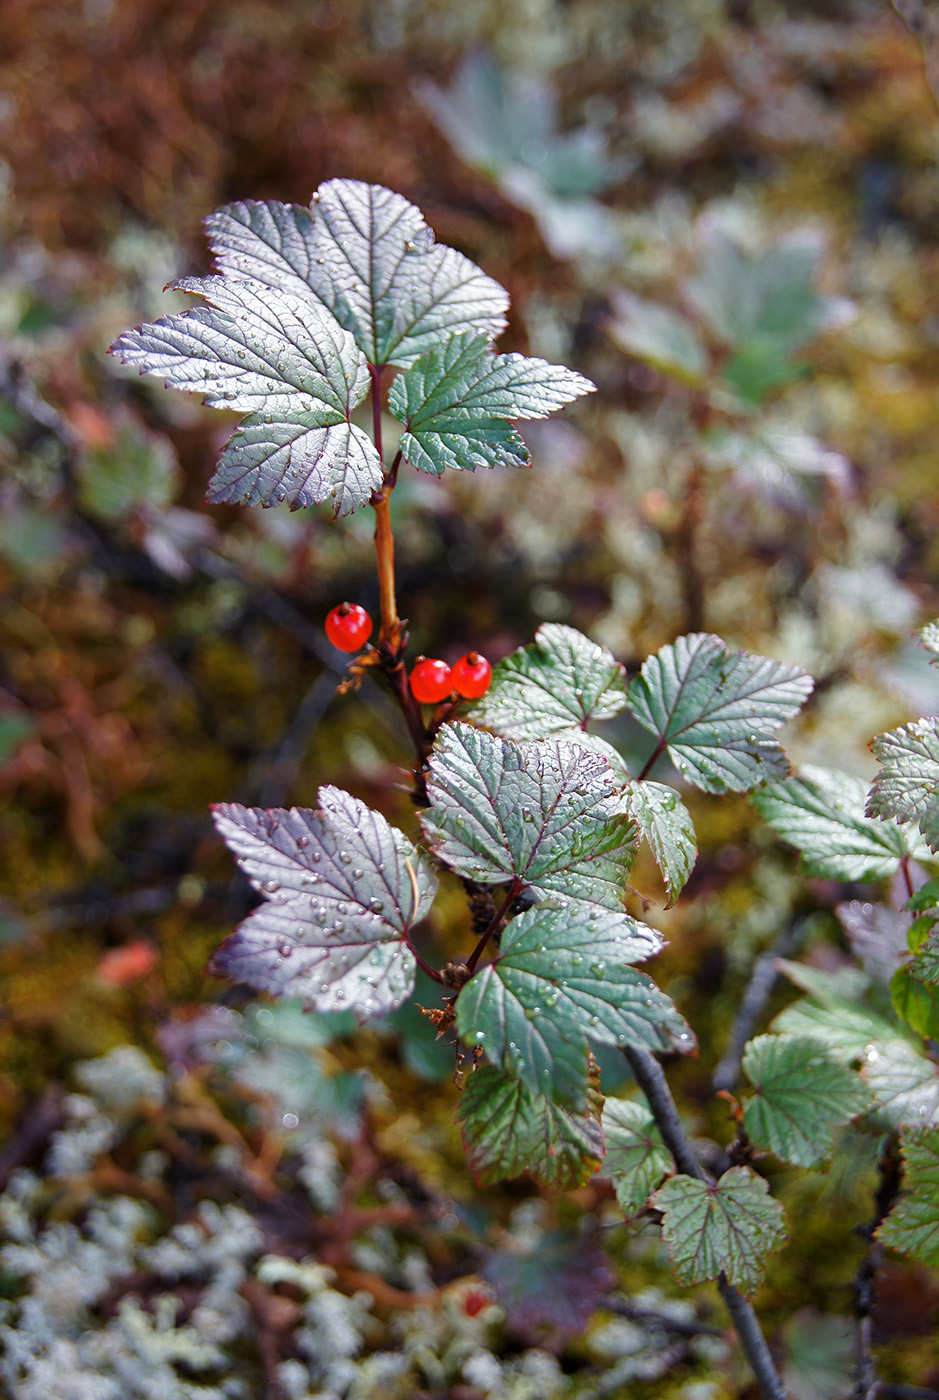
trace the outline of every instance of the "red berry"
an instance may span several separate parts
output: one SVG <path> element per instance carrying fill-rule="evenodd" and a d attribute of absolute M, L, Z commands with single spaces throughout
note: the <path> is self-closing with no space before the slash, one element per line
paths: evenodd
<path fill-rule="evenodd" d="M 442 660 L 419 657 L 411 673 L 410 684 L 412 693 L 419 702 L 430 704 L 437 703 L 447 698 L 452 692 L 451 670 Z"/>
<path fill-rule="evenodd" d="M 469 1317 L 475 1317 L 485 1308 L 489 1306 L 491 1301 L 490 1297 L 478 1289 L 472 1289 L 464 1295 L 463 1306 L 465 1314 Z"/>
<path fill-rule="evenodd" d="M 345 602 L 330 610 L 325 620 L 325 631 L 330 642 L 341 651 L 350 653 L 360 650 L 371 634 L 373 626 L 372 620 L 367 611 L 359 605 Z"/>
<path fill-rule="evenodd" d="M 492 675 L 492 668 L 488 660 L 476 651 L 472 651 L 454 664 L 451 674 L 452 686 L 461 697 L 468 699 L 478 698 L 485 694 L 489 687 Z"/>

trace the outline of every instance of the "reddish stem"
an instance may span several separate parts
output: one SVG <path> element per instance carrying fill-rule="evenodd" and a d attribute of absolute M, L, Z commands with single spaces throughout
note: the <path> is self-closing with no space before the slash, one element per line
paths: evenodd
<path fill-rule="evenodd" d="M 505 898 L 481 936 L 465 965 L 471 975 L 475 970 L 481 955 L 492 936 L 499 930 L 513 902 L 524 887 L 524 881 L 515 876 Z"/>

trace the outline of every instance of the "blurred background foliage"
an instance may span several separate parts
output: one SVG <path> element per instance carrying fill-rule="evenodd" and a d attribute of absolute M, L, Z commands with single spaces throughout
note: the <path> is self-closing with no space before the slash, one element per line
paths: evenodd
<path fill-rule="evenodd" d="M 376 690 L 335 700 L 341 665 L 321 634 L 322 615 L 341 599 L 376 606 L 369 519 L 201 506 L 214 458 L 233 422 L 185 397 L 119 374 L 103 352 L 119 331 L 185 304 L 165 283 L 209 266 L 201 218 L 232 198 L 306 200 L 333 175 L 381 182 L 417 203 L 436 232 L 509 288 L 514 306 L 501 346 L 566 362 L 600 386 L 587 405 L 529 431 L 533 470 L 431 480 L 409 472 L 395 491 L 400 601 L 418 651 L 451 659 L 476 646 L 495 661 L 551 618 L 587 630 L 634 669 L 649 651 L 691 629 L 806 667 L 820 682 L 790 752 L 872 777 L 871 735 L 936 707 L 935 676 L 909 634 L 939 611 L 935 445 L 939 423 L 939 114 L 930 81 L 939 51 L 927 6 L 878 0 L 570 0 L 235 0 L 6 0 L 0 77 L 0 1114 L 7 1249 L 0 1270 L 7 1322 L 30 1335 L 17 1299 L 33 1297 L 35 1336 L 15 1358 L 17 1397 L 351 1396 L 731 1395 L 745 1388 L 713 1299 L 679 1303 L 655 1231 L 622 1228 L 608 1186 L 544 1199 L 526 1180 L 479 1192 L 468 1176 L 454 1125 L 453 1059 L 413 1009 L 362 1035 L 255 1003 L 204 976 L 205 959 L 249 904 L 207 820 L 210 801 L 309 805 L 322 781 L 345 786 L 409 827 L 414 816 L 395 788 L 406 751 L 395 712 Z M 686 897 L 669 912 L 651 865 L 635 875 L 670 943 L 657 972 L 700 1033 L 702 1056 L 678 1075 L 692 1131 L 726 1141 L 728 1125 L 709 1085 L 754 960 L 771 947 L 808 947 L 820 967 L 848 960 L 833 905 L 871 892 L 800 877 L 745 801 L 692 798 L 702 853 Z M 851 1227 L 870 1216 L 870 1163 L 846 1140 L 828 1178 L 767 1166 L 798 1242 L 773 1260 L 761 1308 L 797 1400 L 846 1394 L 851 1280 L 862 1248 Z M 935 1275 L 888 1260 L 877 1282 L 884 1383 L 939 1386 Z M 427 935 L 441 954 L 457 950 L 466 917 L 457 895 Z M 81 1242 L 85 1285 L 62 1272 Z"/>

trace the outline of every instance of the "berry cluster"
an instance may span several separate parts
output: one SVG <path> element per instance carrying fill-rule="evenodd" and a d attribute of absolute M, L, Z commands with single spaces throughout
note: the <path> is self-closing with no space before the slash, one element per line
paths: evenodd
<path fill-rule="evenodd" d="M 413 697 L 421 703 L 436 704 L 454 695 L 467 699 L 479 698 L 488 691 L 493 669 L 486 658 L 476 651 L 471 651 L 454 663 L 452 668 L 440 659 L 418 657 L 410 675 L 410 686 Z M 341 651 L 350 653 L 361 650 L 373 631 L 372 619 L 361 605 L 345 602 L 331 609 L 325 620 L 325 629 L 328 640 Z"/>

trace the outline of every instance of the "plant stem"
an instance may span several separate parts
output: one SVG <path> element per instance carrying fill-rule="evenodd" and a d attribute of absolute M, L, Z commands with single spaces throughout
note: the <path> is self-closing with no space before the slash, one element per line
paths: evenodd
<path fill-rule="evenodd" d="M 649 757 L 638 777 L 637 781 L 644 781 L 658 760 L 665 751 L 667 747 L 667 743 L 666 738 L 662 737 Z"/>
<path fill-rule="evenodd" d="M 872 1348 L 873 1319 L 876 1305 L 875 1282 L 883 1255 L 883 1248 L 875 1238 L 875 1232 L 890 1210 L 900 1185 L 901 1173 L 897 1139 L 892 1135 L 887 1141 L 878 1163 L 880 1179 L 876 1193 L 873 1219 L 862 1231 L 867 1240 L 867 1249 L 854 1280 L 855 1310 L 858 1325 L 855 1381 L 851 1400 L 874 1400 L 880 1388 Z"/>
<path fill-rule="evenodd" d="M 470 974 L 474 972 L 480 957 L 490 939 L 500 928 L 512 904 L 524 886 L 524 882 L 515 877 L 505 898 L 479 939 L 465 966 Z"/>
<path fill-rule="evenodd" d="M 639 1085 L 646 1097 L 664 1142 L 682 1173 L 704 1182 L 710 1182 L 681 1126 L 676 1106 L 662 1068 L 650 1052 L 634 1047 L 625 1047 L 623 1052 Z M 742 1349 L 754 1373 L 765 1400 L 786 1400 L 787 1392 L 774 1364 L 769 1348 L 753 1308 L 721 1270 L 717 1285 L 736 1329 Z"/>
<path fill-rule="evenodd" d="M 788 957 L 795 951 L 800 940 L 800 931 L 795 924 L 789 924 L 783 930 L 770 949 L 756 960 L 732 1027 L 726 1051 L 714 1072 L 712 1081 L 715 1092 L 732 1091 L 738 1081 L 743 1053 L 747 1042 L 758 1024 L 779 977 L 776 965 L 777 959 Z"/>

